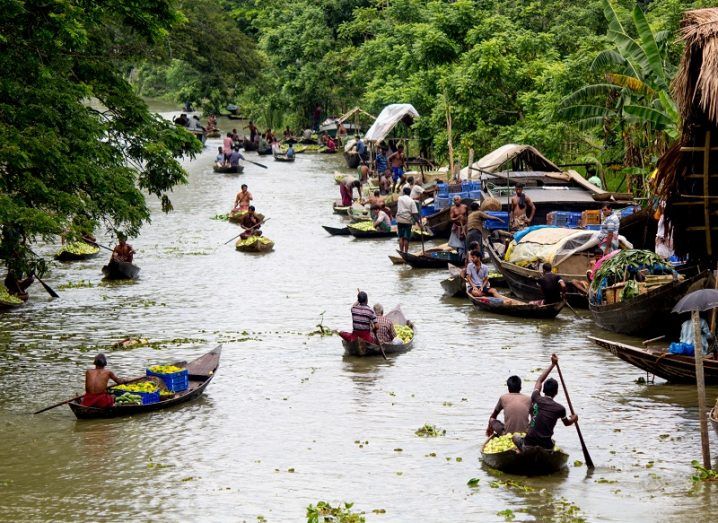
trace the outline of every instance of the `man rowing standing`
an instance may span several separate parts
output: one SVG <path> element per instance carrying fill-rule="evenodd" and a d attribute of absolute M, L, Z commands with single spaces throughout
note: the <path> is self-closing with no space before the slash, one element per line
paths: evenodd
<path fill-rule="evenodd" d="M 526 433 L 529 426 L 531 399 L 529 396 L 520 393 L 522 383 L 520 377 L 513 375 L 508 378 L 506 383 L 508 388 L 508 393 L 502 395 L 490 417 L 486 432 L 487 438 L 495 434 L 499 436 L 510 433 Z M 504 422 L 499 421 L 497 418 L 502 409 L 504 413 Z"/>
<path fill-rule="evenodd" d="M 536 446 L 551 450 L 556 446 L 552 438 L 556 423 L 560 418 L 565 426 L 570 426 L 578 421 L 578 415 L 566 416 L 566 408 L 553 400 L 558 392 L 558 382 L 552 378 L 546 379 L 558 362 L 558 357 L 552 353 L 551 360 L 551 365 L 541 374 L 536 382 L 531 398 L 532 403 L 531 412 L 531 419 L 526 437 L 514 436 L 513 440 L 518 449 L 523 450 L 525 446 Z M 544 395 L 541 395 L 542 386 Z"/>
<path fill-rule="evenodd" d="M 237 193 L 234 206 L 231 212 L 242 211 L 247 211 L 253 198 L 252 194 L 248 190 L 248 186 L 242 183 L 240 193 Z"/>
<path fill-rule="evenodd" d="M 453 204 L 450 210 L 451 231 L 448 245 L 456 250 L 460 257 L 464 258 L 465 242 L 465 237 L 467 218 L 467 206 L 462 203 L 461 196 L 457 195 L 453 197 Z"/>
<path fill-rule="evenodd" d="M 106 368 L 107 364 L 106 357 L 101 353 L 94 358 L 95 369 L 87 369 L 85 376 L 85 393 L 82 399 L 82 406 L 101 408 L 111 408 L 114 404 L 114 396 L 107 392 L 108 383 L 111 378 L 118 385 L 127 382 L 118 378 L 113 372 Z"/>

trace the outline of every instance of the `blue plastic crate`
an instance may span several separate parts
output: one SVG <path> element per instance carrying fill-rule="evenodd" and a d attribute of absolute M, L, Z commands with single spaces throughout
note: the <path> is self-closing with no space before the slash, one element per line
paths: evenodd
<path fill-rule="evenodd" d="M 469 181 L 463 181 L 462 183 L 461 181 L 462 191 L 463 192 L 468 192 L 472 190 L 473 190 L 473 182 Z"/>
<path fill-rule="evenodd" d="M 620 210 L 620 217 L 623 218 L 631 215 L 637 212 L 638 208 L 637 206 L 630 206 L 628 207 Z"/>
<path fill-rule="evenodd" d="M 111 391 L 116 397 L 124 394 L 127 392 L 134 395 L 140 396 L 142 399 L 142 404 L 145 405 L 160 402 L 160 395 L 159 390 L 155 392 L 151 393 L 139 392 L 132 392 L 121 390 L 117 390 L 112 387 Z"/>
<path fill-rule="evenodd" d="M 510 225 L 509 220 L 509 213 L 505 211 L 489 211 L 486 213 L 503 221 L 500 221 L 495 219 L 489 220 L 484 220 L 484 228 L 489 231 L 498 230 L 508 230 Z"/>
<path fill-rule="evenodd" d="M 437 196 L 447 196 L 448 198 L 449 190 L 448 185 L 443 183 L 441 184 L 437 184 L 438 190 L 437 194 L 439 195 Z"/>
<path fill-rule="evenodd" d="M 441 210 L 446 208 L 450 206 L 450 199 L 447 195 L 446 197 L 439 196 L 437 197 L 436 197 L 434 202 L 434 206 L 436 210 Z"/>
<path fill-rule="evenodd" d="M 586 225 L 585 228 L 587 230 L 600 231 L 601 227 L 601 225 L 599 224 L 588 224 L 590 225 Z"/>
<path fill-rule="evenodd" d="M 469 197 L 472 199 L 477 200 L 481 198 L 481 191 L 479 190 L 471 190 L 469 193 Z"/>
<path fill-rule="evenodd" d="M 161 374 L 153 372 L 146 368 L 146 375 L 149 376 L 159 377 L 164 382 L 167 389 L 173 392 L 180 392 L 186 390 L 188 387 L 188 372 L 186 368 L 179 372 L 168 374 Z"/>
<path fill-rule="evenodd" d="M 421 215 L 424 216 L 428 216 L 435 213 L 436 211 L 435 206 L 433 205 L 429 205 L 425 206 L 422 206 L 421 211 Z"/>
<path fill-rule="evenodd" d="M 576 228 L 580 226 L 581 216 L 581 212 L 553 211 L 547 215 L 547 224 L 559 227 L 572 228 Z"/>

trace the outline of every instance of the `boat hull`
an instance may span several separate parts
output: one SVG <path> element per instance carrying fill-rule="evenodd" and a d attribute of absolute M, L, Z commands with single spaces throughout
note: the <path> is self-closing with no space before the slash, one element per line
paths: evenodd
<path fill-rule="evenodd" d="M 482 451 L 482 461 L 487 466 L 500 471 L 506 473 L 528 476 L 546 475 L 555 473 L 566 467 L 569 455 L 561 451 L 549 450 L 538 447 L 526 447 L 523 452 L 519 453 L 513 450 L 509 450 L 504 452 L 487 454 Z"/>
<path fill-rule="evenodd" d="M 141 269 L 132 263 L 122 262 L 118 262 L 114 260 L 102 267 L 102 272 L 107 280 L 129 280 L 138 278 L 140 270 Z"/>
<path fill-rule="evenodd" d="M 243 173 L 244 167 L 240 165 L 234 166 L 227 166 L 219 167 L 215 165 L 212 170 L 216 173 L 235 174 L 239 174 Z"/>
<path fill-rule="evenodd" d="M 344 155 L 347 167 L 351 169 L 357 169 L 361 162 L 361 159 L 358 153 L 349 153 L 345 152 Z"/>
<path fill-rule="evenodd" d="M 446 256 L 416 255 L 406 252 L 397 251 L 406 263 L 407 264 L 414 268 L 423 269 L 436 269 L 447 268 L 450 263 L 457 265 L 463 264 L 463 259 L 458 256 L 458 254 L 446 253 Z"/>
<path fill-rule="evenodd" d="M 478 298 L 469 296 L 472 302 L 477 309 L 503 315 L 523 318 L 540 319 L 553 319 L 559 314 L 565 305 L 563 301 L 555 304 L 547 305 L 539 305 L 527 303 L 525 304 L 502 304 L 492 302 L 490 298 Z"/>
<path fill-rule="evenodd" d="M 348 227 L 341 227 L 322 226 L 330 235 L 337 236 L 350 236 L 351 232 L 349 231 Z"/>
<path fill-rule="evenodd" d="M 55 255 L 55 259 L 59 261 L 77 261 L 84 260 L 95 257 L 99 252 L 99 248 L 93 253 L 83 254 L 79 254 L 73 253 L 66 251 L 62 251 Z"/>

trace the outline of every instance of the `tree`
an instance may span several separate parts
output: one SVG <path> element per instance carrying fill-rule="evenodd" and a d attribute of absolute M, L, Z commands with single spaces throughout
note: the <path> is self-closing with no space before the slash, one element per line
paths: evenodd
<path fill-rule="evenodd" d="M 181 155 L 194 155 L 202 146 L 192 135 L 151 113 L 124 78 L 121 70 L 129 62 L 144 56 L 146 50 L 159 44 L 183 18 L 171 0 L 144 2 L 122 0 L 86 2 L 62 0 L 49 3 L 39 0 L 7 3 L 0 24 L 0 237 L 0 257 L 12 272 L 45 272 L 45 263 L 31 251 L 33 242 L 60 234 L 73 238 L 99 225 L 135 236 L 143 223 L 151 218 L 144 193 L 160 197 L 164 211 L 172 209 L 167 193 L 175 184 L 184 183 L 186 174 L 176 160 Z"/>

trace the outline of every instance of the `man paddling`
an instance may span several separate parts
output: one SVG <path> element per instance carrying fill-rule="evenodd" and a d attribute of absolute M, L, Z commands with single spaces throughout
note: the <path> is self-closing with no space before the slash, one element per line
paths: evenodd
<path fill-rule="evenodd" d="M 235 203 L 231 213 L 238 211 L 246 211 L 250 208 L 250 203 L 253 199 L 252 194 L 248 190 L 248 186 L 242 183 L 240 192 L 238 192 L 235 199 Z"/>
<path fill-rule="evenodd" d="M 578 421 L 578 415 L 566 416 L 566 408 L 553 400 L 558 392 L 558 382 L 552 378 L 546 379 L 558 362 L 558 356 L 551 354 L 551 365 L 543 371 L 536 382 L 531 398 L 532 403 L 531 410 L 531 420 L 525 437 L 514 435 L 513 440 L 518 449 L 522 450 L 527 446 L 536 446 L 551 450 L 556 446 L 552 438 L 556 423 L 560 418 L 565 426 L 570 426 Z M 544 395 L 540 395 L 542 387 Z"/>
<path fill-rule="evenodd" d="M 240 219 L 240 225 L 246 230 L 239 236 L 243 240 L 248 238 L 251 236 L 261 236 L 262 232 L 260 228 L 263 218 L 255 212 L 255 207 L 250 205 L 248 208 L 247 213 Z"/>
<path fill-rule="evenodd" d="M 531 399 L 529 396 L 520 393 L 522 383 L 520 377 L 513 375 L 508 378 L 506 383 L 509 392 L 502 395 L 490 417 L 486 432 L 487 438 L 495 434 L 499 436 L 509 433 L 525 433 L 529 426 Z M 497 417 L 502 410 L 504 413 L 504 422 L 499 421 Z"/>
<path fill-rule="evenodd" d="M 561 276 L 552 272 L 552 265 L 549 263 L 544 263 L 542 266 L 543 273 L 539 283 L 543 296 L 542 305 L 550 305 L 558 303 L 566 300 L 567 287 Z"/>
<path fill-rule="evenodd" d="M 127 236 L 121 233 L 118 236 L 118 245 L 114 249 L 111 256 L 111 261 L 119 262 L 132 263 L 134 254 L 136 253 L 130 244 L 126 243 Z"/>
<path fill-rule="evenodd" d="M 366 342 L 374 344 L 376 340 L 372 334 L 373 326 L 377 319 L 377 315 L 372 308 L 368 306 L 368 297 L 367 293 L 363 291 L 358 291 L 357 300 L 351 307 L 352 325 L 352 333 L 343 331 L 339 333 L 341 337 L 347 341 L 352 342 L 360 339 Z"/>
<path fill-rule="evenodd" d="M 114 396 L 107 392 L 108 383 L 111 378 L 116 384 L 123 384 L 127 380 L 122 380 L 116 376 L 113 372 L 106 368 L 107 362 L 105 355 L 101 353 L 94 358 L 95 369 L 87 369 L 85 376 L 85 394 L 82 399 L 82 405 L 90 407 L 103 408 L 111 408 L 114 404 Z"/>

